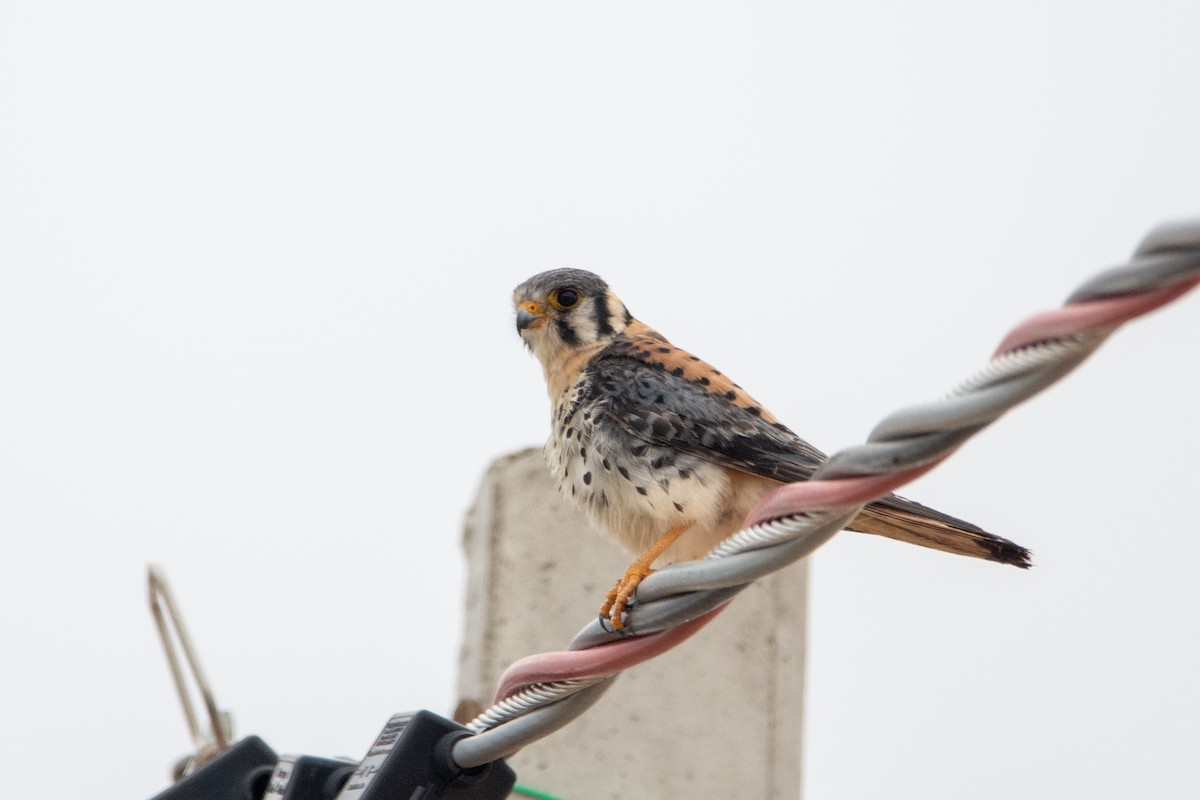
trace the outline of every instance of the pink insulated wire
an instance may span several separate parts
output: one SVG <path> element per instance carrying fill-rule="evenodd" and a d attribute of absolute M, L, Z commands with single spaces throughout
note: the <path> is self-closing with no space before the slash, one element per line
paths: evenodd
<path fill-rule="evenodd" d="M 550 652 L 525 657 L 511 665 L 501 677 L 493 701 L 497 703 L 535 684 L 612 675 L 657 656 L 689 638 L 725 608 L 723 604 L 712 611 L 668 630 L 647 635 L 628 638 L 583 650 Z"/>

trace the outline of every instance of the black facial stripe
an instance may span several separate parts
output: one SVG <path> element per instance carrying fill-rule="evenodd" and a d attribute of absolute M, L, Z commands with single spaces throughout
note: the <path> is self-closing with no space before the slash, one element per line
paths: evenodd
<path fill-rule="evenodd" d="M 610 313 L 608 305 L 608 296 L 605 294 L 595 298 L 593 302 L 593 310 L 598 337 L 603 338 L 607 337 L 615 332 L 610 320 Z"/>
<path fill-rule="evenodd" d="M 565 317 L 558 317 L 555 321 L 556 328 L 560 338 L 566 345 L 571 346 L 579 344 L 579 338 L 575 331 L 571 326 Z"/>

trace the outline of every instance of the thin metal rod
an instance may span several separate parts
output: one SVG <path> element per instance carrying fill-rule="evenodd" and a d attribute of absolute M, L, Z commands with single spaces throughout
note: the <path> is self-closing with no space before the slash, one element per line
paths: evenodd
<path fill-rule="evenodd" d="M 229 735 L 225 716 L 218 708 L 210 685 L 201 667 L 166 578 L 160 567 L 152 564 L 148 566 L 148 590 L 150 606 L 193 742 L 198 753 L 215 745 L 215 753 L 221 752 L 229 747 Z M 176 642 L 183 654 L 208 716 L 209 731 L 203 731 L 198 720 L 176 648 Z"/>

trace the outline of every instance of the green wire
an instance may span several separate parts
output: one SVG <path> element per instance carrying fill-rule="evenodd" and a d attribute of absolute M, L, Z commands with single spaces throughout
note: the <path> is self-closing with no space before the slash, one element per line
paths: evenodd
<path fill-rule="evenodd" d="M 513 793 L 516 794 L 534 798 L 537 800 L 563 800 L 554 795 L 535 789 L 518 784 L 513 786 Z"/>

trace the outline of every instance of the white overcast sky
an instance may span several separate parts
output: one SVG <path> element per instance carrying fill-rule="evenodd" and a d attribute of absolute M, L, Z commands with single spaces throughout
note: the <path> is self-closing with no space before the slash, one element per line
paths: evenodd
<path fill-rule="evenodd" d="M 490 459 L 544 440 L 549 414 L 539 371 L 513 333 L 510 290 L 534 271 L 579 265 L 604 275 L 637 315 L 730 374 L 800 433 L 828 451 L 860 441 L 887 411 L 938 396 L 981 365 L 1009 326 L 1059 302 L 1090 273 L 1123 260 L 1149 228 L 1200 211 L 1200 5 L 1191 2 L 623 3 L 3 2 L 0 9 L 0 749 L 6 796 L 146 798 L 165 787 L 168 764 L 190 746 L 143 599 L 146 562 L 167 568 L 223 707 L 280 752 L 360 754 L 392 711 L 452 708 L 464 586 L 459 525 Z M 1200 600 L 1196 596 L 1200 295 L 1126 327 L 1066 381 L 982 434 L 907 493 L 1031 546 L 1038 567 L 1028 573 L 845 533 L 814 556 L 804 752 L 807 798 L 1176 797 L 1193 792 L 1200 735 Z"/>

